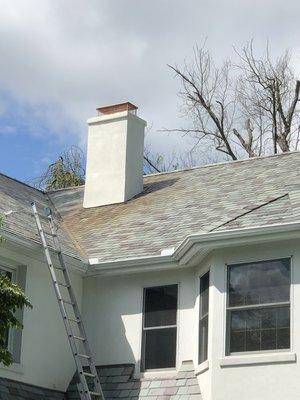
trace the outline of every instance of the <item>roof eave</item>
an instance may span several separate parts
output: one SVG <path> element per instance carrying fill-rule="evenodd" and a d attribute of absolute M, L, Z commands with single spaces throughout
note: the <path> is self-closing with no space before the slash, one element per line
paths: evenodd
<path fill-rule="evenodd" d="M 21 246 L 31 252 L 36 254 L 36 258 L 40 261 L 44 262 L 44 255 L 42 249 L 41 243 L 32 239 L 25 238 L 25 237 L 15 232 L 8 230 L 4 228 L 1 228 L 1 235 L 8 244 L 10 243 Z M 86 273 L 88 266 L 88 261 L 75 256 L 64 252 L 63 255 L 67 264 L 75 271 L 79 272 L 79 273 L 84 275 Z M 51 247 L 49 251 L 52 251 Z"/>
<path fill-rule="evenodd" d="M 291 223 L 285 223 L 234 229 L 219 231 L 215 231 L 207 233 L 201 233 L 187 236 L 183 242 L 178 246 L 173 255 L 174 259 L 178 261 L 180 265 L 186 264 L 194 257 L 196 253 L 201 252 L 206 255 L 208 251 L 219 248 L 230 247 L 239 245 L 252 244 L 264 242 L 272 242 L 278 240 L 287 239 L 285 240 L 300 238 L 300 222 L 293 222 Z"/>
<path fill-rule="evenodd" d="M 270 242 L 285 239 L 293 239 L 300 238 L 300 222 L 294 222 L 292 223 L 287 223 L 245 228 L 211 232 L 207 233 L 201 233 L 187 236 L 171 255 L 159 255 L 110 261 L 104 261 L 93 259 L 88 272 L 89 276 L 118 274 L 127 273 L 152 271 L 181 268 L 187 266 L 194 266 L 193 260 L 197 255 L 197 263 L 215 249 L 229 247 L 240 245 Z"/>

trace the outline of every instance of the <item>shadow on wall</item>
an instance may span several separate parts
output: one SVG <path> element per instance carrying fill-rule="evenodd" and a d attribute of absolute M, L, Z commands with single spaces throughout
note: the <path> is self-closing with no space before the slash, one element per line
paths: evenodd
<path fill-rule="evenodd" d="M 191 288 L 191 283 L 194 288 L 194 274 L 187 276 L 186 270 L 181 278 L 181 273 L 170 276 L 168 272 L 139 274 L 125 277 L 88 278 L 84 290 L 88 295 L 84 297 L 84 308 L 83 312 L 86 327 L 96 364 L 101 365 L 130 364 L 138 364 L 141 357 L 142 325 L 143 301 L 143 287 L 170 284 L 180 283 L 178 296 L 179 302 L 180 324 L 179 337 L 181 349 L 186 349 L 188 345 L 183 339 L 189 335 L 192 315 L 189 311 L 194 309 L 196 297 L 194 292 Z M 185 350 L 185 354 L 189 353 Z"/>

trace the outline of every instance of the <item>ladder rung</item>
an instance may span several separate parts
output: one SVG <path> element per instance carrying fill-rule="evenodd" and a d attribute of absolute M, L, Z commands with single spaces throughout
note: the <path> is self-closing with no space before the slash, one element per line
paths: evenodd
<path fill-rule="evenodd" d="M 54 234 L 50 232 L 44 231 L 44 234 L 52 237 L 57 237 L 57 234 Z"/>
<path fill-rule="evenodd" d="M 68 285 L 62 282 L 57 281 L 54 283 L 56 283 L 61 286 L 68 288 L 71 286 L 69 285 Z"/>
<path fill-rule="evenodd" d="M 77 356 L 83 358 L 90 359 L 91 357 L 87 355 L 78 353 Z"/>
<path fill-rule="evenodd" d="M 88 372 L 83 372 L 83 375 L 94 378 L 96 377 L 96 375 Z"/>
<path fill-rule="evenodd" d="M 89 394 L 92 395 L 97 396 L 101 396 L 101 394 L 97 392 L 91 391 L 89 391 Z"/>
<path fill-rule="evenodd" d="M 61 298 L 59 298 L 59 301 L 61 301 L 68 304 L 72 305 L 76 304 L 70 300 L 65 299 Z"/>
<path fill-rule="evenodd" d="M 73 338 L 81 341 L 85 341 L 87 340 L 83 337 L 72 335 L 70 335 L 74 337 Z"/>
<path fill-rule="evenodd" d="M 57 267 L 52 265 L 53 268 L 59 270 L 63 270 L 64 272 L 65 268 L 59 267 Z"/>
<path fill-rule="evenodd" d="M 51 217 L 48 217 L 42 214 L 38 213 L 35 214 L 40 218 L 48 221 L 48 223 L 51 219 Z"/>
<path fill-rule="evenodd" d="M 70 321 L 78 323 L 81 322 L 81 321 L 82 320 L 69 317 L 65 317 Z"/>

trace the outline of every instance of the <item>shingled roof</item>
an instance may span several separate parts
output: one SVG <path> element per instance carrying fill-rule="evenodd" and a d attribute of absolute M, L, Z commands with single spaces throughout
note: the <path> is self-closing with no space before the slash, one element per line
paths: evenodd
<path fill-rule="evenodd" d="M 0 182 L 0 209 L 3 208 L 3 192 L 12 203 L 17 202 L 21 206 L 35 198 L 42 204 L 53 204 L 57 212 L 56 216 L 64 239 L 64 247 L 70 253 L 80 256 L 80 252 L 89 258 L 95 257 L 102 261 L 107 261 L 146 256 L 159 255 L 164 248 L 177 247 L 187 235 L 230 229 L 300 221 L 300 153 L 294 152 L 273 156 L 211 165 L 175 172 L 150 175 L 144 177 L 144 189 L 142 193 L 125 203 L 86 209 L 82 207 L 84 187 L 79 187 L 43 193 L 28 187 L 2 176 Z M 26 224 L 25 232 L 30 238 L 28 221 L 19 221 L 11 222 L 10 228 L 22 231 Z"/>
<path fill-rule="evenodd" d="M 6 218 L 4 224 L 3 229 L 11 234 L 15 235 L 27 240 L 35 242 L 39 242 L 39 237 L 33 217 L 31 206 L 31 201 L 35 202 L 40 212 L 42 211 L 44 207 L 53 207 L 48 195 L 23 183 L 2 174 L 0 174 L 0 213 L 11 211 L 14 212 Z M 64 253 L 77 258 L 81 258 L 82 255 L 76 242 L 70 235 L 67 230 L 63 225 L 63 222 L 56 210 L 54 208 L 54 219 L 59 231 L 57 231 Z"/>
<path fill-rule="evenodd" d="M 177 172 L 157 174 L 145 176 L 143 193 L 124 203 L 88 209 L 82 209 L 84 187 L 49 192 L 49 196 L 62 216 L 65 224 L 80 244 L 89 257 L 96 257 L 103 261 L 157 255 L 165 248 L 177 247 L 187 235 L 221 229 L 230 229 L 237 226 L 245 227 L 295 221 L 295 213 L 289 196 L 294 190 L 291 185 L 300 185 L 300 153 L 290 153 L 281 155 L 206 166 Z"/>

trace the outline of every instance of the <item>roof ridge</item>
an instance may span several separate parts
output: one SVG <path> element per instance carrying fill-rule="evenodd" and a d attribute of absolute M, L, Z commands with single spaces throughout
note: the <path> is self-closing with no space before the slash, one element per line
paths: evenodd
<path fill-rule="evenodd" d="M 71 186 L 64 188 L 52 189 L 44 192 L 45 194 L 49 194 L 54 193 L 61 191 L 74 189 L 81 188 L 85 187 L 85 184 L 82 185 L 72 186 Z"/>
<path fill-rule="evenodd" d="M 177 173 L 184 172 L 192 171 L 198 169 L 228 165 L 239 163 L 249 162 L 271 158 L 291 155 L 296 153 L 300 154 L 300 151 L 291 151 L 289 152 L 285 152 L 278 154 L 274 154 L 270 155 L 253 157 L 245 159 L 234 160 L 202 165 L 181 169 L 174 170 L 170 171 L 160 172 L 148 174 L 144 174 L 143 177 L 146 178 L 154 176 L 158 176 Z M 57 193 L 55 192 L 70 190 L 80 188 L 84 188 L 85 185 L 79 185 L 77 186 L 72 186 L 65 188 L 53 189 L 48 191 L 44 191 L 44 193 Z"/>
<path fill-rule="evenodd" d="M 244 159 L 233 160 L 214 163 L 202 165 L 186 168 L 169 171 L 152 173 L 151 174 L 143 175 L 145 177 L 157 176 L 165 174 L 171 174 L 179 172 L 183 172 L 197 169 L 213 167 L 225 165 L 230 164 L 242 163 L 247 162 L 269 158 L 279 157 L 286 156 L 298 153 L 300 154 L 300 151 L 288 151 L 290 152 L 285 152 L 277 154 L 273 154 L 269 155 L 252 157 Z"/>
<path fill-rule="evenodd" d="M 7 175 L 1 172 L 0 171 L 0 175 L 8 179 L 12 180 L 25 186 L 29 188 L 37 191 L 42 194 L 46 194 L 46 192 L 42 190 L 28 184 L 22 181 Z"/>

